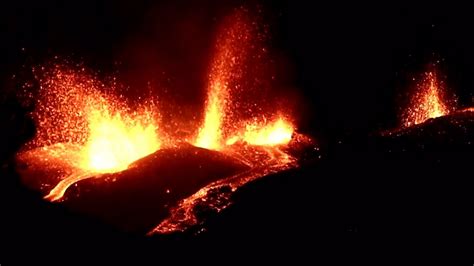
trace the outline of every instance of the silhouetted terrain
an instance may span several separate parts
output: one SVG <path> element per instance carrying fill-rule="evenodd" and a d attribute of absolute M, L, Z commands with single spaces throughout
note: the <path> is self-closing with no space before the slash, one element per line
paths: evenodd
<path fill-rule="evenodd" d="M 248 258 L 247 254 L 257 254 L 266 261 L 289 258 L 293 264 L 305 261 L 354 263 L 361 257 L 369 259 L 382 256 L 383 260 L 372 261 L 379 266 L 412 254 L 427 260 L 447 256 L 450 261 L 472 255 L 472 176 L 474 125 L 472 112 L 459 113 L 431 120 L 411 128 L 379 133 L 398 124 L 399 100 L 409 93 L 413 75 L 425 70 L 425 64 L 439 60 L 446 87 L 458 96 L 460 106 L 472 106 L 474 82 L 474 23 L 469 5 L 402 2 L 373 4 L 300 1 L 262 1 L 262 8 L 271 18 L 272 49 L 282 54 L 284 64 L 278 72 L 290 76 L 284 86 L 296 96 L 298 130 L 313 137 L 320 148 L 321 157 L 303 161 L 300 168 L 286 171 L 257 180 L 240 189 L 233 197 L 234 205 L 217 215 L 210 213 L 204 231 L 150 237 L 122 232 L 95 217 L 73 213 L 65 206 L 45 202 L 39 193 L 24 186 L 15 170 L 13 158 L 20 147 L 34 135 L 35 129 L 27 114 L 33 108 L 22 106 L 15 97 L 25 70 L 57 55 L 77 59 L 105 76 L 116 71 L 126 84 L 139 90 L 150 85 L 168 92 L 162 99 L 174 99 L 173 105 L 201 108 L 211 40 L 217 21 L 241 1 L 199 1 L 191 3 L 183 1 L 37 1 L 22 0 L 2 3 L 0 55 L 1 96 L 0 101 L 0 177 L 1 199 L 0 222 L 0 265 L 19 264 L 26 259 L 62 264 L 98 254 L 112 260 L 124 257 L 147 258 L 159 265 L 166 257 L 211 262 L 215 254 L 226 255 L 228 260 Z M 162 166 L 174 174 L 174 167 L 185 172 L 179 165 Z M 106 201 L 96 206 L 98 210 L 114 204 Z M 110 193 L 126 193 L 125 190 L 110 187 Z M 137 186 L 131 178 L 124 186 Z M 187 194 L 201 183 L 187 187 Z M 62 254 L 70 260 L 60 260 L 56 254 Z M 159 197 L 151 193 L 138 196 Z"/>

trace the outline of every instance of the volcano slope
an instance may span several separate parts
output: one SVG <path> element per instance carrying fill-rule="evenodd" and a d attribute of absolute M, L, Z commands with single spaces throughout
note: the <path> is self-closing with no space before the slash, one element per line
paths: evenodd
<path fill-rule="evenodd" d="M 396 247 L 405 250 L 417 250 L 421 247 L 433 250 L 452 250 L 470 236 L 470 225 L 473 221 L 469 213 L 472 196 L 471 166 L 474 149 L 474 112 L 459 112 L 429 120 L 416 126 L 367 135 L 348 135 L 328 144 L 323 151 L 321 159 L 308 161 L 299 168 L 279 173 L 249 184 L 235 194 L 235 204 L 208 222 L 206 233 L 202 234 L 202 238 L 211 241 L 224 240 L 254 240 L 249 244 L 257 246 L 270 243 L 274 247 L 283 251 L 290 245 L 299 252 L 332 251 L 340 250 L 344 254 L 367 254 L 377 251 L 381 254 L 393 254 Z M 310 240 L 313 244 L 308 246 L 304 240 Z"/>

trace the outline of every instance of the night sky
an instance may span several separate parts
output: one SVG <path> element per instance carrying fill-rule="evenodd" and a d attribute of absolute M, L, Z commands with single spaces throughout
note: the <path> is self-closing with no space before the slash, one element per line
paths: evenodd
<path fill-rule="evenodd" d="M 400 2 L 371 4 L 355 2 L 347 3 L 322 3 L 310 1 L 197 1 L 31 1 L 19 0 L 0 2 L 0 73 L 2 120 L 2 134 L 7 135 L 2 140 L 2 161 L 7 162 L 14 152 L 32 133 L 24 128 L 32 126 L 23 120 L 24 111 L 14 102 L 18 79 L 29 66 L 45 63 L 55 55 L 82 64 L 104 76 L 115 75 L 136 93 L 150 85 L 163 90 L 162 100 L 178 105 L 199 107 L 205 100 L 206 74 L 214 36 L 220 20 L 234 8 L 243 5 L 258 9 L 269 27 L 270 36 L 269 47 L 281 74 L 282 87 L 275 90 L 292 95 L 299 130 L 313 136 L 324 146 L 330 146 L 346 136 L 364 136 L 380 131 L 400 126 L 399 114 L 407 94 L 414 85 L 413 80 L 426 71 L 429 64 L 436 63 L 449 92 L 457 95 L 459 107 L 473 106 L 474 68 L 474 18 L 468 5 Z M 24 203 L 33 213 L 37 212 L 33 204 Z"/>
<path fill-rule="evenodd" d="M 305 1 L 262 1 L 259 5 L 266 23 L 270 25 L 271 48 L 291 81 L 286 83 L 303 98 L 300 113 L 302 130 L 309 130 L 328 138 L 351 131 L 369 132 L 398 125 L 399 99 L 414 84 L 410 81 L 425 71 L 428 64 L 440 61 L 439 67 L 451 92 L 457 95 L 461 105 L 471 105 L 472 97 L 473 47 L 472 29 L 473 23 L 467 8 L 457 5 L 398 3 L 373 5 L 357 3 L 321 4 L 314 5 Z M 204 82 L 215 29 L 219 21 L 233 8 L 242 5 L 257 7 L 256 2 L 222 1 L 161 1 L 49 1 L 45 3 L 33 1 L 2 2 L 2 78 L 4 82 L 24 64 L 43 63 L 54 56 L 70 58 L 74 62 L 83 62 L 92 69 L 106 75 L 117 74 L 130 87 L 141 89 L 149 82 L 155 82 L 157 87 L 181 91 L 172 96 L 175 100 L 197 104 L 202 101 Z"/>

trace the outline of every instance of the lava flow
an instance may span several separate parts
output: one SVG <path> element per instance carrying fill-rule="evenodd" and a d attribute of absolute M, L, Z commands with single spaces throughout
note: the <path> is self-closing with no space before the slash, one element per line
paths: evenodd
<path fill-rule="evenodd" d="M 441 82 L 437 78 L 436 72 L 432 71 L 425 73 L 424 77 L 421 82 L 417 85 L 415 94 L 413 95 L 409 106 L 403 116 L 403 126 L 408 127 L 422 123 L 428 119 L 448 115 L 452 108 L 449 105 L 449 101 L 446 100 Z"/>
<path fill-rule="evenodd" d="M 35 112 L 32 114 L 37 126 L 37 134 L 34 140 L 27 144 L 27 150 L 19 154 L 19 158 L 35 157 L 47 165 L 64 165 L 61 174 L 57 179 L 42 186 L 54 186 L 45 198 L 52 201 L 60 200 L 70 185 L 87 178 L 99 176 L 105 173 L 111 173 L 125 170 L 130 163 L 155 151 L 160 148 L 160 141 L 157 135 L 157 127 L 150 111 L 145 108 L 140 112 L 133 112 L 118 99 L 99 91 L 106 86 L 83 70 L 75 70 L 59 65 L 55 65 L 50 69 L 38 74 L 37 78 L 40 84 L 40 89 Z"/>

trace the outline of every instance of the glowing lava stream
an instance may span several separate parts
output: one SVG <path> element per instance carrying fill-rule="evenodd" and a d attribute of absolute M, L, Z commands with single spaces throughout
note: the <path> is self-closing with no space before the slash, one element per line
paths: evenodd
<path fill-rule="evenodd" d="M 266 152 L 266 157 L 256 160 L 249 163 L 253 166 L 250 170 L 214 182 L 202 188 L 191 196 L 184 199 L 175 207 L 171 211 L 169 218 L 165 219 L 147 234 L 150 236 L 156 234 L 166 234 L 176 232 L 183 232 L 200 221 L 195 212 L 195 207 L 203 202 L 207 204 L 208 211 L 214 211 L 218 213 L 230 205 L 232 193 L 242 186 L 260 177 L 297 167 L 297 159 L 281 151 L 275 147 L 270 147 Z"/>
<path fill-rule="evenodd" d="M 99 88 L 105 86 L 91 76 L 83 72 L 57 65 L 44 74 L 44 78 L 40 79 L 40 98 L 37 103 L 37 107 L 33 115 L 38 128 L 37 136 L 30 145 L 43 147 L 42 152 L 50 152 L 53 159 L 50 163 L 67 162 L 71 174 L 64 177 L 49 193 L 45 198 L 52 201 L 61 199 L 68 187 L 81 180 L 127 169 L 129 164 L 145 156 L 154 152 L 160 148 L 160 141 L 157 134 L 157 129 L 151 112 L 145 108 L 139 112 L 131 110 L 117 99 L 99 92 Z M 56 158 L 53 153 L 58 149 L 49 149 L 45 148 L 59 143 L 70 143 L 76 146 L 64 145 L 61 158 Z M 67 148 L 80 146 L 76 149 Z M 35 152 L 35 148 L 29 152 Z"/>
<path fill-rule="evenodd" d="M 51 201 L 57 201 L 61 199 L 64 195 L 66 191 L 70 186 L 79 181 L 84 179 L 91 178 L 95 173 L 91 171 L 86 171 L 84 172 L 80 172 L 74 173 L 68 176 L 64 179 L 59 182 L 44 198 L 45 199 Z"/>
<path fill-rule="evenodd" d="M 437 79 L 436 72 L 427 72 L 421 83 L 417 85 L 417 92 L 412 96 L 411 105 L 406 111 L 404 115 L 403 123 L 405 127 L 416 125 L 422 123 L 430 118 L 434 118 L 446 115 L 451 111 L 447 101 L 443 97 L 443 89 L 440 82 Z"/>

